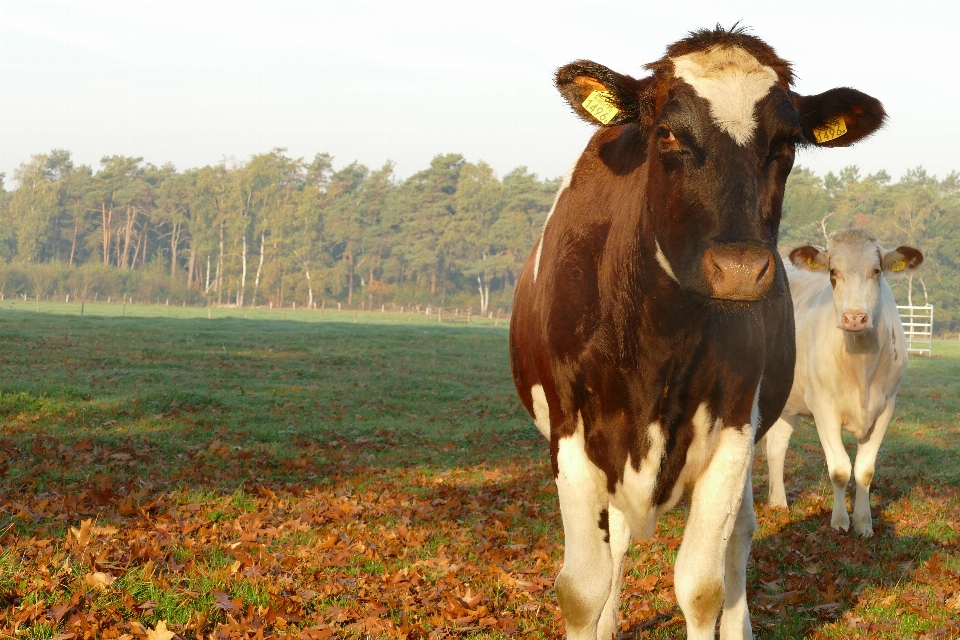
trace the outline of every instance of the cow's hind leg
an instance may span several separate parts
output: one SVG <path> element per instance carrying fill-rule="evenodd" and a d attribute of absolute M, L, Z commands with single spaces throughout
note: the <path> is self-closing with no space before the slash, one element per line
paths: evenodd
<path fill-rule="evenodd" d="M 597 636 L 598 640 L 608 640 L 612 637 L 616 637 L 617 631 L 624 557 L 629 548 L 631 541 L 631 532 L 624 513 L 610 504 L 609 509 L 609 544 L 612 562 L 612 571 L 610 591 L 602 612 L 598 627 Z"/>
<path fill-rule="evenodd" d="M 872 518 L 870 507 L 870 487 L 874 473 L 877 454 L 894 410 L 895 399 L 890 399 L 883 411 L 878 417 L 872 430 L 859 442 L 854 467 L 854 477 L 856 485 L 856 492 L 853 516 L 853 523 L 854 531 L 861 536 L 868 537 L 873 536 Z"/>
<path fill-rule="evenodd" d="M 749 528 L 745 518 L 740 518 L 739 513 L 753 455 L 753 430 L 748 426 L 741 428 L 723 428 L 713 457 L 694 487 L 688 520 L 675 567 L 675 590 L 679 604 L 686 618 L 688 640 L 713 640 L 717 616 L 724 601 L 725 583 L 727 589 L 732 589 L 731 597 L 735 603 L 746 586 L 732 587 L 725 579 L 725 570 L 728 565 L 727 549 L 737 523 L 742 520 L 744 525 L 737 534 L 741 541 Z M 744 630 L 742 620 L 748 620 L 745 610 L 740 620 L 731 619 L 724 627 L 724 638 L 751 638 L 749 626 Z M 730 561 L 745 562 L 746 554 L 742 548 Z M 743 567 L 730 580 L 744 581 L 745 571 Z M 741 603 L 746 610 L 746 600 Z"/>
<path fill-rule="evenodd" d="M 557 599 L 566 622 L 567 638 L 574 640 L 597 640 L 598 623 L 611 591 L 613 567 L 610 545 L 609 497 L 603 472 L 588 459 L 584 446 L 582 421 L 574 436 L 561 439 L 558 445 L 558 474 L 556 479 L 565 537 L 564 563 L 555 583 Z"/>
<path fill-rule="evenodd" d="M 788 504 L 785 492 L 784 475 L 784 467 L 786 454 L 792 434 L 799 420 L 799 416 L 781 416 L 770 429 L 765 436 L 765 451 L 768 465 L 769 503 L 771 507 L 778 507 L 787 508 Z"/>

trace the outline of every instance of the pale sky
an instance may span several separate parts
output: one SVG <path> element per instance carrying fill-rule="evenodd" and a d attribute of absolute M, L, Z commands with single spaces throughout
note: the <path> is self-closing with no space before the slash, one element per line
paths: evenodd
<path fill-rule="evenodd" d="M 891 117 L 887 128 L 852 149 L 802 151 L 797 161 L 822 175 L 855 163 L 865 175 L 885 168 L 895 180 L 917 164 L 940 177 L 960 168 L 960 117 L 960 59 L 957 49 L 960 2 L 730 1 L 585 2 L 461 1 L 298 2 L 66 1 L 0 1 L 0 168 L 12 188 L 14 169 L 32 155 L 60 148 L 72 150 L 75 162 L 97 166 L 104 155 L 140 156 L 157 166 L 171 161 L 179 170 L 230 160 L 240 161 L 278 146 L 308 160 L 320 151 L 333 154 L 336 169 L 356 159 L 374 169 L 391 158 L 401 179 L 425 168 L 437 153 L 461 153 L 470 161 L 486 161 L 501 175 L 522 164 L 542 177 L 559 177 L 580 154 L 593 129 L 573 115 L 551 84 L 554 70 L 569 61 L 587 57 L 625 74 L 644 75 L 642 65 L 661 57 L 666 46 L 695 29 L 740 21 L 794 64 L 799 92 L 812 95 L 837 86 L 851 86 L 881 99 Z"/>

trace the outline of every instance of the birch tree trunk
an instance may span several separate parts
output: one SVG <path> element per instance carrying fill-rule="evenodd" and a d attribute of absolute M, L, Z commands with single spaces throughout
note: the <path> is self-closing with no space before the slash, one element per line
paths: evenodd
<path fill-rule="evenodd" d="M 348 293 L 348 306 L 352 304 L 352 300 L 354 285 L 354 272 L 353 255 L 351 251 L 348 260 L 349 270 Z"/>
<path fill-rule="evenodd" d="M 142 232 L 143 242 L 143 250 L 141 256 L 141 267 L 145 267 L 146 263 L 149 237 L 149 218 L 147 218 L 144 223 Z"/>
<path fill-rule="evenodd" d="M 177 223 L 172 227 L 171 238 L 171 273 L 170 271 L 171 278 L 174 278 L 176 273 L 177 257 L 178 253 L 179 237 L 181 227 L 181 223 Z"/>
<path fill-rule="evenodd" d="M 304 265 L 305 273 L 308 286 L 308 309 L 313 308 L 313 295 L 311 279 L 309 268 L 306 262 Z"/>
<path fill-rule="evenodd" d="M 243 307 L 244 302 L 245 284 L 247 269 L 247 245 L 245 236 L 244 234 L 242 244 L 242 271 L 240 288 L 237 305 L 239 307 Z"/>
<path fill-rule="evenodd" d="M 207 258 L 206 273 L 206 281 L 204 293 L 206 295 L 210 290 L 211 285 L 210 278 L 210 258 L 208 254 Z"/>
<path fill-rule="evenodd" d="M 130 260 L 130 268 L 134 268 L 137 260 L 140 256 L 140 249 L 144 238 L 144 234 L 137 234 L 137 243 L 134 251 L 132 256 Z"/>
<path fill-rule="evenodd" d="M 109 266 L 110 262 L 111 229 L 112 221 L 113 207 L 111 206 L 108 212 L 105 202 L 102 202 L 102 223 L 103 245 L 103 257 L 105 266 Z"/>
<path fill-rule="evenodd" d="M 125 269 L 127 266 L 129 251 L 133 229 L 135 223 L 137 212 L 135 207 L 127 206 L 127 216 L 124 233 L 122 256 L 120 260 L 120 268 Z"/>
<path fill-rule="evenodd" d="M 216 270 L 215 284 L 216 290 L 218 293 L 218 304 L 222 304 L 222 269 L 224 249 L 224 224 L 221 220 L 220 230 L 219 247 L 219 252 Z"/>
<path fill-rule="evenodd" d="M 255 306 L 264 260 L 264 248 L 265 232 L 262 232 L 261 239 L 261 243 L 259 263 L 255 279 L 255 288 L 252 301 L 250 306 Z"/>
<path fill-rule="evenodd" d="M 75 223 L 69 261 L 69 266 L 72 267 L 75 254 L 75 249 L 77 241 L 79 221 L 79 217 L 75 218 Z"/>
<path fill-rule="evenodd" d="M 195 266 L 196 252 L 194 247 L 191 247 L 188 265 L 187 285 L 188 289 L 192 289 L 194 280 L 195 270 Z"/>
<path fill-rule="evenodd" d="M 483 274 L 478 274 L 477 278 L 478 282 L 478 287 L 480 295 L 480 314 L 486 314 L 488 305 L 489 295 L 489 284 L 484 281 Z"/>

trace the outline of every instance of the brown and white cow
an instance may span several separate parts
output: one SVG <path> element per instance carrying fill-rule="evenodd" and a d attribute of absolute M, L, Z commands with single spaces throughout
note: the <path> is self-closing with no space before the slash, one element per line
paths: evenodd
<path fill-rule="evenodd" d="M 555 583 L 569 638 L 610 638 L 616 631 L 623 557 L 632 539 L 652 536 L 657 517 L 692 490 L 686 530 L 676 563 L 675 593 L 686 618 L 689 639 L 713 638 L 717 615 L 723 605 L 722 638 L 752 637 L 745 590 L 745 569 L 755 523 L 750 478 L 754 442 L 778 417 L 791 389 L 795 353 L 792 306 L 776 245 L 784 187 L 798 145 L 847 146 L 874 132 L 886 117 L 879 101 L 847 87 L 808 97 L 792 92 L 792 69 L 767 44 L 739 29 L 701 30 L 670 46 L 665 57 L 647 66 L 651 75 L 638 80 L 589 61 L 577 61 L 558 69 L 555 85 L 582 119 L 601 125 L 561 187 L 542 234 L 518 279 L 510 336 L 512 369 L 520 397 L 549 443 L 565 533 L 564 563 Z"/>
<path fill-rule="evenodd" d="M 846 531 L 851 524 L 845 501 L 846 486 L 851 476 L 851 462 L 840 436 L 845 429 L 859 440 L 854 471 L 856 490 L 853 523 L 855 532 L 866 537 L 873 534 L 869 495 L 878 450 L 893 413 L 897 392 L 908 363 L 903 328 L 887 278 L 900 276 L 915 270 L 924 260 L 920 251 L 903 245 L 889 252 L 878 245 L 877 237 L 865 229 L 847 229 L 832 235 L 824 252 L 809 245 L 792 250 L 787 272 L 794 305 L 798 351 L 793 387 L 782 415 L 765 437 L 770 481 L 770 506 L 787 507 L 783 476 L 785 455 L 789 440 L 800 417 L 814 418 L 835 492 L 831 526 Z"/>

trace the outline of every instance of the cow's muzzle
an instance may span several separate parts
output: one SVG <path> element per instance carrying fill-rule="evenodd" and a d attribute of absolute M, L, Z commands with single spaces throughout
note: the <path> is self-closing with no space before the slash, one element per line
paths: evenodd
<path fill-rule="evenodd" d="M 774 281 L 776 273 L 776 261 L 770 251 L 759 247 L 726 246 L 722 245 L 706 249 L 702 258 L 702 274 L 709 287 L 712 298 L 731 300 L 759 300 L 764 296 Z"/>
<path fill-rule="evenodd" d="M 845 311 L 841 316 L 841 329 L 850 332 L 861 332 L 868 328 L 869 321 L 869 317 L 867 313 L 861 310 Z"/>

